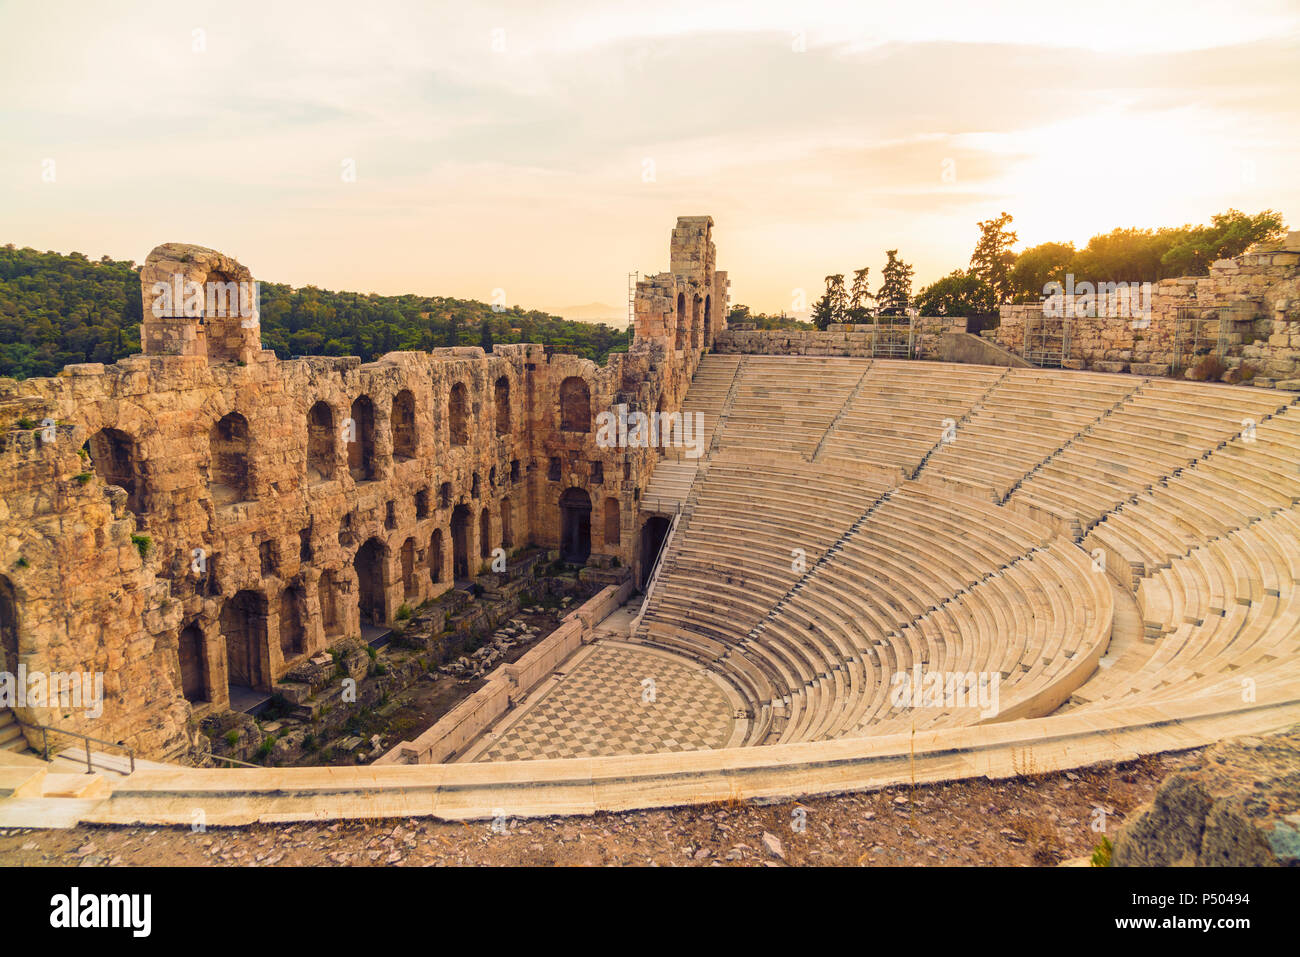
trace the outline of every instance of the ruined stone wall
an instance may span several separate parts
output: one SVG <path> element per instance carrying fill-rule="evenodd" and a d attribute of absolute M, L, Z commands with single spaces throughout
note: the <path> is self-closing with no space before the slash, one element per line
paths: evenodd
<path fill-rule="evenodd" d="M 1221 328 L 1225 345 L 1226 382 L 1243 381 L 1243 365 L 1256 374 L 1252 384 L 1300 390 L 1300 233 L 1291 233 L 1285 241 L 1256 247 L 1240 257 L 1214 262 L 1208 276 L 1168 279 L 1152 284 L 1149 318 L 1119 309 L 1120 315 L 1068 318 L 1070 347 L 1065 367 L 1151 375 L 1169 375 L 1176 358 L 1185 370 L 1201 356 L 1217 351 Z M 1062 319 L 1043 318 L 1043 304 L 1002 306 L 999 328 L 990 335 L 998 344 L 1018 354 L 1024 354 L 1027 324 L 1042 324 L 1053 334 L 1060 334 Z M 1201 316 L 1199 346 L 1186 319 L 1189 315 Z M 1085 297 L 1075 296 L 1076 306 L 1087 307 Z"/>
<path fill-rule="evenodd" d="M 715 352 L 738 354 L 871 357 L 873 353 L 872 342 L 877 328 L 870 324 L 835 324 L 824 330 L 785 329 L 760 330 L 747 323 L 739 323 L 729 328 L 715 339 Z M 920 317 L 916 321 L 914 344 L 916 357 L 935 357 L 943 336 L 951 332 L 965 332 L 966 318 Z M 903 340 L 907 336 L 904 325 Z"/>
<path fill-rule="evenodd" d="M 256 317 L 187 313 L 175 304 L 155 309 L 160 281 L 251 282 L 249 270 L 216 251 L 174 243 L 155 248 L 142 271 L 144 353 L 110 365 L 72 365 L 51 379 L 0 380 L 0 594 L 0 635 L 17 634 L 16 659 L 30 671 L 88 671 L 104 675 L 103 713 L 20 705 L 19 720 L 77 730 L 128 745 L 146 757 L 180 757 L 198 745 L 197 717 L 229 707 L 234 692 L 268 693 L 295 664 L 413 607 L 490 568 L 494 549 L 564 549 L 567 503 L 589 502 L 590 561 L 632 566 L 638 554 L 638 502 L 659 457 L 657 450 L 598 447 L 596 417 L 620 404 L 645 411 L 677 411 L 705 345 L 703 304 L 726 287 L 712 267 L 711 219 L 673 232 L 672 256 L 691 250 L 693 279 L 669 275 L 656 324 L 640 323 L 630 353 L 612 355 L 604 366 L 534 344 L 390 354 L 365 365 L 357 357 L 281 360 L 259 347 Z M 650 315 L 649 297 L 638 296 L 638 317 Z M 679 320 L 676 294 L 689 304 Z"/>

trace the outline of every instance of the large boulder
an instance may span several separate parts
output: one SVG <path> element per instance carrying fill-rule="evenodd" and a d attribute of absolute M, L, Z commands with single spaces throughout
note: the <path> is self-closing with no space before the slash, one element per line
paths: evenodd
<path fill-rule="evenodd" d="M 1114 866 L 1300 866 L 1300 761 L 1300 724 L 1265 736 L 1250 736 L 1222 741 L 1187 761 L 1160 785 L 1151 804 L 1139 811 L 1135 818 L 1121 829 L 1114 843 Z"/>

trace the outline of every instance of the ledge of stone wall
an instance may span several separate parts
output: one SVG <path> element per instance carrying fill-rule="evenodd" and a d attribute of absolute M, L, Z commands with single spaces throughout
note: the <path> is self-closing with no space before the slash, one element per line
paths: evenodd
<path fill-rule="evenodd" d="M 466 746 L 515 704 L 583 644 L 592 640 L 595 626 L 626 601 L 633 589 L 630 575 L 622 584 L 608 586 L 566 616 L 561 625 L 514 663 L 503 664 L 488 675 L 485 685 L 457 705 L 435 724 L 412 741 L 401 742 L 374 762 L 375 765 L 440 763 Z"/>
<path fill-rule="evenodd" d="M 872 338 L 876 327 L 870 324 L 835 324 L 825 330 L 807 329 L 754 329 L 751 324 L 737 323 L 715 337 L 714 352 L 740 354 L 868 357 L 872 355 Z M 917 321 L 915 346 L 918 356 L 936 356 L 942 338 L 950 332 L 966 332 L 967 318 L 919 317 Z"/>

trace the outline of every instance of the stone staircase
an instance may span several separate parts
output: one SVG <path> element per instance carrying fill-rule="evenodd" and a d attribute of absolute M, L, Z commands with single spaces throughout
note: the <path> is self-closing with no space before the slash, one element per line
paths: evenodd
<path fill-rule="evenodd" d="M 11 709 L 0 709 L 0 751 L 28 754 L 32 753 L 28 747 L 19 725 Z"/>

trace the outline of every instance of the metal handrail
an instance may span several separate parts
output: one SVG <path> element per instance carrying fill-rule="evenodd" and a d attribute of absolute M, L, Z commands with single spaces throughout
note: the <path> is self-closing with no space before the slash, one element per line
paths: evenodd
<path fill-rule="evenodd" d="M 226 756 L 214 754 L 210 754 L 209 757 L 215 760 L 219 760 L 228 761 L 234 764 L 246 767 L 260 769 L 264 769 L 265 765 L 259 765 L 246 762 Z"/>
<path fill-rule="evenodd" d="M 50 761 L 49 740 L 49 732 L 64 734 L 79 738 L 84 742 L 86 753 L 87 773 L 94 773 L 90 743 L 94 742 L 109 747 L 119 748 L 125 751 L 130 759 L 131 773 L 135 772 L 135 757 L 133 749 L 120 743 L 112 742 L 90 736 L 83 733 L 42 724 L 33 724 L 17 718 L 15 713 L 15 717 L 20 725 L 40 730 L 42 734 L 44 760 Z"/>

